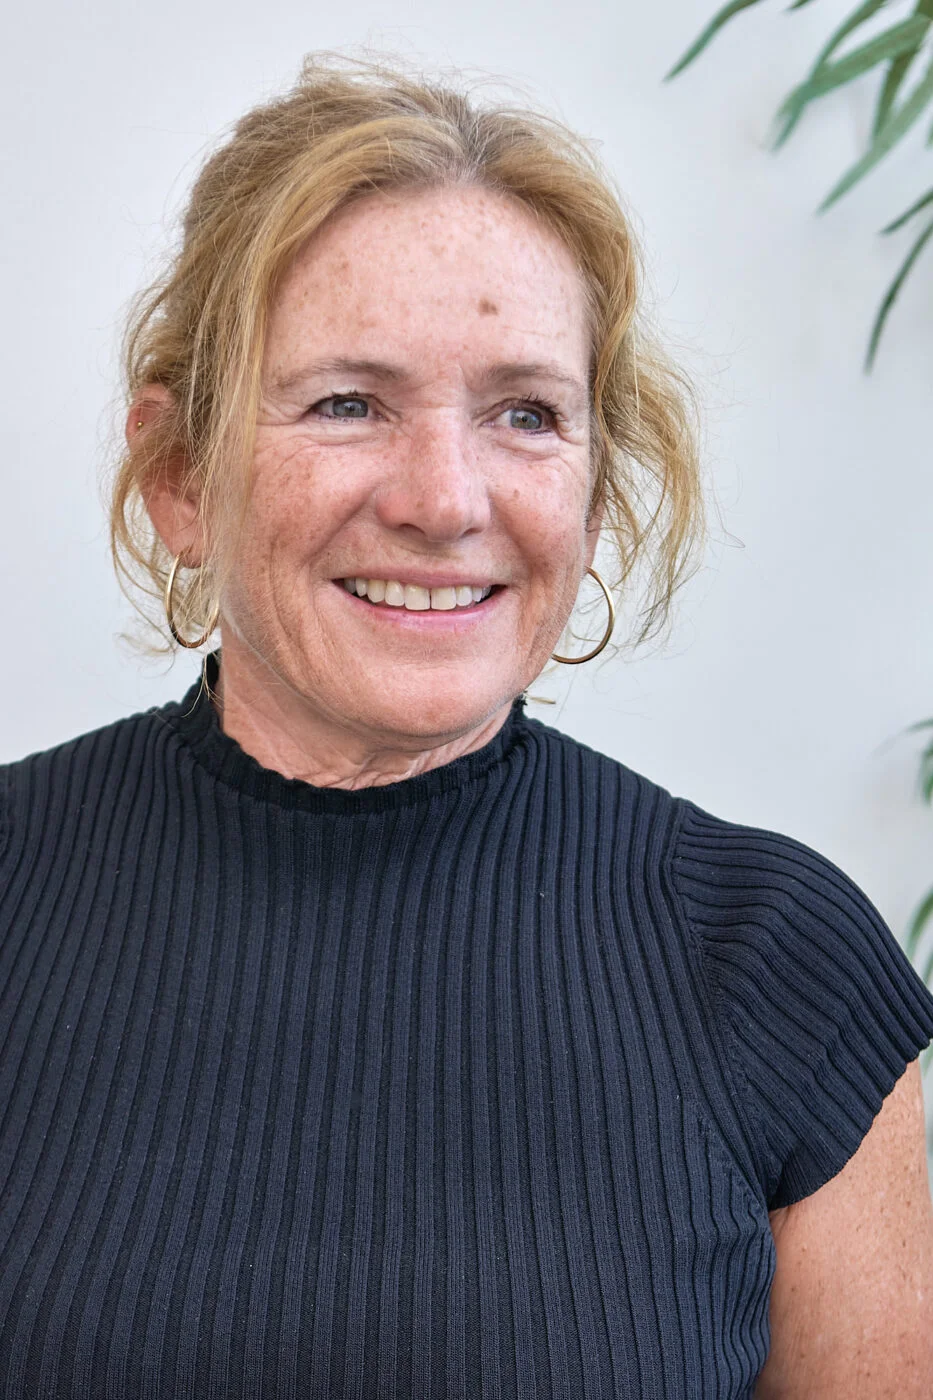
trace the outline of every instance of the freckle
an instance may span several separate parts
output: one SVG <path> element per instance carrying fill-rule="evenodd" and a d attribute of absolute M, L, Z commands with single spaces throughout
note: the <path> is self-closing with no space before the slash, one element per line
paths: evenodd
<path fill-rule="evenodd" d="M 486 298 L 481 298 L 478 309 L 480 314 L 485 315 L 493 315 L 498 314 L 498 308 L 496 304 Z"/>

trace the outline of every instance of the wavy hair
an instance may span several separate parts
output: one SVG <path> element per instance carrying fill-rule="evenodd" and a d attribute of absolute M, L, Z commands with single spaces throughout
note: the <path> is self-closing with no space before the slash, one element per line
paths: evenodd
<path fill-rule="evenodd" d="M 465 183 L 516 198 L 563 241 L 582 273 L 589 311 L 593 497 L 604 504 L 603 538 L 614 560 L 611 583 L 630 607 L 633 645 L 658 634 L 668 621 L 674 592 L 686 577 L 705 522 L 699 465 L 697 399 L 687 375 L 668 358 L 646 323 L 642 305 L 643 259 L 619 192 L 589 142 L 546 113 L 499 101 L 481 103 L 459 81 L 424 77 L 393 56 L 351 58 L 328 51 L 309 54 L 292 89 L 246 113 L 200 169 L 184 213 L 178 245 L 161 276 L 135 299 L 126 325 L 123 360 L 126 403 L 149 383 L 168 388 L 175 405 L 120 455 L 111 493 L 111 547 L 120 582 L 145 617 L 146 599 L 161 599 L 171 561 L 143 504 L 146 480 L 174 458 L 196 482 L 207 543 L 203 567 L 190 571 L 175 589 L 175 614 L 181 627 L 202 631 L 223 586 L 248 491 L 267 319 L 278 283 L 301 245 L 336 211 L 375 191 L 421 190 Z"/>

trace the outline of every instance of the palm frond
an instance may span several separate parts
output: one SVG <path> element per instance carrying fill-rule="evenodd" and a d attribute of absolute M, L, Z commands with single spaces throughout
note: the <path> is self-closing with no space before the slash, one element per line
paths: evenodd
<path fill-rule="evenodd" d="M 844 40 L 860 25 L 866 22 L 886 4 L 888 0 L 866 0 L 836 28 L 818 54 L 807 78 L 795 91 L 805 87 L 815 76 Z M 775 146 L 783 144 L 807 104 L 805 102 L 800 105 L 799 110 L 793 120 L 787 122 L 779 137 L 774 142 Z M 785 101 L 785 107 L 790 100 L 790 96 Z"/>
<path fill-rule="evenodd" d="M 685 69 L 707 46 L 719 30 L 738 13 L 759 3 L 761 0 L 730 0 L 714 17 L 676 64 L 665 76 L 665 81 L 669 80 Z"/>
<path fill-rule="evenodd" d="M 864 369 L 868 373 L 873 366 L 884 325 L 898 295 L 909 273 L 922 250 L 933 234 L 933 220 L 930 221 L 912 246 L 894 279 L 886 292 L 871 331 Z M 928 802 L 933 792 L 933 767 L 932 767 L 925 793 Z M 933 752 L 929 758 L 933 765 Z"/>
<path fill-rule="evenodd" d="M 896 100 L 897 94 L 919 49 L 919 45 L 912 50 L 908 49 L 891 60 L 877 100 L 872 129 L 872 139 L 876 138 Z"/>
<path fill-rule="evenodd" d="M 928 205 L 933 202 L 933 189 L 931 189 L 892 222 L 879 231 L 883 234 L 888 234 L 896 231 L 912 218 L 915 214 Z M 921 722 L 926 725 L 933 725 L 933 720 Z"/>
<path fill-rule="evenodd" d="M 826 210 L 870 171 L 912 127 L 933 100 L 933 62 L 930 63 L 923 77 L 897 110 L 889 114 L 880 130 L 867 151 L 843 176 L 832 189 L 819 207 L 818 213 Z"/>
<path fill-rule="evenodd" d="M 807 76 L 787 95 L 776 114 L 773 147 L 780 147 L 793 131 L 810 103 L 875 69 L 884 69 L 873 117 L 871 137 L 866 151 L 837 181 L 816 211 L 824 212 L 858 183 L 903 139 L 933 102 L 933 62 L 907 96 L 902 98 L 903 89 L 933 27 L 933 0 L 915 0 L 909 15 L 837 58 L 838 50 L 849 37 L 880 13 L 891 0 L 862 0 L 835 28 L 822 46 Z M 871 371 L 886 322 L 911 270 L 933 233 L 928 223 L 915 238 L 876 312 L 869 338 L 864 368 Z M 672 79 L 699 56 L 715 36 L 733 18 L 762 0 L 732 0 L 721 7 L 665 78 Z M 933 202 L 932 189 L 881 231 L 887 234 L 897 230 Z M 786 12 L 798 11 L 813 0 L 793 0 Z M 933 124 L 925 141 L 933 147 Z"/>
<path fill-rule="evenodd" d="M 873 68 L 906 53 L 914 53 L 930 27 L 930 21 L 921 16 L 911 16 L 864 43 L 834 62 L 818 62 L 809 76 L 790 93 L 778 110 L 777 117 L 783 124 L 774 142 L 775 147 L 782 145 L 796 125 L 808 104 L 868 72 Z"/>

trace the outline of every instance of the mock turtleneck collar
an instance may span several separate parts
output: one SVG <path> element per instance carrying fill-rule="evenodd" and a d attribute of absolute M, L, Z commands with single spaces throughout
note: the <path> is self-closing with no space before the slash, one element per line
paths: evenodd
<path fill-rule="evenodd" d="M 420 802 L 470 783 L 503 761 L 527 732 L 530 721 L 524 712 L 525 694 L 516 697 L 503 727 L 482 747 L 422 773 L 387 784 L 355 789 L 318 786 L 297 778 L 289 778 L 260 764 L 223 730 L 209 691 L 216 688 L 219 675 L 219 651 L 207 656 L 202 678 L 193 684 L 180 702 L 173 702 L 163 708 L 162 715 L 180 733 L 201 766 L 225 784 L 255 798 L 283 806 L 311 811 L 351 814 L 383 811 Z"/>

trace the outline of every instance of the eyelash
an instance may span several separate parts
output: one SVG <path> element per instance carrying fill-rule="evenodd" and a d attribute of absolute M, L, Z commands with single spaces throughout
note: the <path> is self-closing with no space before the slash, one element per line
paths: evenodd
<path fill-rule="evenodd" d="M 529 394 L 504 406 L 502 412 L 527 406 L 543 409 L 556 422 L 562 421 L 562 416 L 556 405 L 538 395 Z M 318 400 L 317 403 L 355 399 L 368 402 L 369 396 L 363 393 L 352 391 L 343 393 L 335 393 Z M 525 435 L 532 436 L 546 432 L 547 428 L 528 430 Z M 308 412 L 325 419 L 328 415 L 316 414 L 316 404 L 309 407 Z M 349 419 L 344 421 L 361 421 Z"/>

